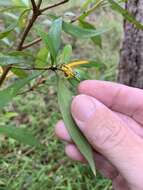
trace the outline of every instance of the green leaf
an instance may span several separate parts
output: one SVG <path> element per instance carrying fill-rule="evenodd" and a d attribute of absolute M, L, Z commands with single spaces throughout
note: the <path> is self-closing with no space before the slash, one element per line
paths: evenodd
<path fill-rule="evenodd" d="M 94 174 L 96 175 L 95 164 L 94 162 L 92 149 L 90 145 L 86 139 L 80 131 L 78 127 L 76 125 L 71 115 L 70 111 L 70 107 L 72 99 L 72 95 L 70 91 L 68 89 L 65 84 L 65 81 L 61 79 L 58 79 L 58 101 L 63 118 L 64 121 L 68 131 L 70 135 L 73 140 L 73 141 L 77 146 L 80 151 L 86 159 L 88 162 Z"/>
<path fill-rule="evenodd" d="M 19 141 L 20 142 L 24 144 L 29 145 L 33 147 L 41 148 L 43 147 L 40 143 L 31 133 L 24 129 L 15 127 L 13 126 L 0 126 L 0 134 L 2 134 L 14 139 Z"/>
<path fill-rule="evenodd" d="M 110 30 L 106 28 L 92 29 L 88 29 L 82 28 L 80 27 L 69 23 L 63 22 L 63 28 L 65 32 L 77 38 L 82 38 L 84 39 L 93 37 L 98 36 Z"/>
<path fill-rule="evenodd" d="M 5 31 L 0 32 L 0 39 L 2 39 L 8 36 L 10 32 L 12 32 L 15 28 L 17 24 L 17 21 L 16 23 L 12 23 L 9 27 L 4 30 Z"/>
<path fill-rule="evenodd" d="M 61 55 L 61 59 L 62 63 L 66 64 L 70 62 L 70 60 L 72 53 L 72 47 L 69 43 L 69 45 L 66 45 L 63 50 Z"/>
<path fill-rule="evenodd" d="M 23 19 L 23 16 L 29 11 L 30 11 L 29 7 L 27 10 L 27 8 L 24 10 L 23 11 L 19 17 L 17 21 L 16 19 L 16 22 L 12 23 L 9 27 L 8 25 L 8 29 L 7 27 L 4 31 L 0 32 L 0 39 L 2 39 L 6 37 L 15 29 L 17 25 L 21 23 Z"/>
<path fill-rule="evenodd" d="M 19 17 L 18 20 L 18 26 L 20 27 L 24 27 L 25 25 L 25 21 L 26 23 L 25 19 L 26 21 L 27 16 L 29 13 L 31 9 L 29 8 L 26 9 L 25 8 Z"/>
<path fill-rule="evenodd" d="M 113 0 L 108 0 L 111 5 L 112 9 L 118 12 L 127 20 L 131 23 L 133 24 L 139 29 L 143 30 L 143 25 L 139 22 L 137 21 L 133 15 L 123 8 L 117 3 Z"/>
<path fill-rule="evenodd" d="M 19 9 L 25 9 L 25 6 L 9 6 L 11 7 L 0 8 L 0 13 L 6 12 L 9 11 L 13 11 Z"/>
<path fill-rule="evenodd" d="M 87 29 L 96 29 L 93 25 L 85 21 L 81 20 L 79 20 L 80 26 Z M 102 45 L 102 40 L 100 35 L 96 36 L 91 38 L 91 39 L 95 45 L 98 45 L 101 49 Z"/>
<path fill-rule="evenodd" d="M 32 80 L 37 77 L 42 73 L 40 72 L 36 73 L 34 73 L 34 74 L 27 77 L 23 79 L 21 79 L 17 81 L 16 82 L 5 89 L 0 91 L 0 108 L 4 107 L 7 104 L 16 96 L 20 89 L 21 89 Z"/>
<path fill-rule="evenodd" d="M 25 61 L 21 59 L 21 57 L 16 56 L 18 57 L 7 55 L 5 55 L 0 53 L 0 66 L 5 66 L 13 64 L 19 64 L 23 62 Z"/>
<path fill-rule="evenodd" d="M 100 67 L 100 70 L 103 66 L 103 63 L 102 62 L 98 60 L 93 60 L 95 61 L 89 61 L 87 64 L 79 65 L 79 67 L 92 68 L 94 67 L 99 69 Z"/>
<path fill-rule="evenodd" d="M 51 39 L 48 34 L 44 32 L 40 29 L 37 30 L 37 31 L 39 35 L 42 39 L 42 40 L 47 48 L 48 48 L 51 55 L 52 62 L 54 62 L 56 59 L 56 53 L 54 48 L 53 43 Z"/>
<path fill-rule="evenodd" d="M 18 68 L 12 68 L 11 71 L 13 73 L 20 78 L 23 78 L 28 77 L 28 73 L 22 69 Z"/>
<path fill-rule="evenodd" d="M 49 35 L 48 33 L 50 40 L 51 38 L 51 40 L 53 44 L 54 50 L 55 48 L 56 56 L 57 54 L 61 44 L 61 38 L 62 24 L 62 18 L 57 18 L 59 19 L 54 20 L 49 31 Z"/>
<path fill-rule="evenodd" d="M 13 0 L 11 1 L 15 4 L 13 5 L 20 6 L 27 6 L 28 8 L 29 4 L 29 0 Z"/>
<path fill-rule="evenodd" d="M 26 59 L 24 58 L 32 58 L 32 60 L 35 60 L 35 57 L 31 52 L 27 51 L 10 51 L 12 52 L 7 52 L 7 55 L 10 56 L 17 57 L 22 59 L 22 58 Z M 0 53 L 0 55 L 1 55 L 1 54 Z M 4 55 L 5 55 L 5 54 L 4 53 Z"/>
<path fill-rule="evenodd" d="M 35 62 L 36 67 L 41 67 L 41 68 L 45 66 L 47 63 L 48 54 L 49 52 L 47 48 L 46 47 L 42 47 L 37 54 L 36 59 L 36 64 Z"/>
<path fill-rule="evenodd" d="M 61 36 L 62 24 L 62 20 L 63 19 L 59 18 L 55 20 L 54 20 L 52 24 L 48 34 L 44 32 L 40 29 L 37 30 L 38 33 L 42 39 L 44 43 L 49 50 L 51 54 L 52 58 L 52 61 L 56 61 L 56 58 L 60 47 L 61 41 Z"/>

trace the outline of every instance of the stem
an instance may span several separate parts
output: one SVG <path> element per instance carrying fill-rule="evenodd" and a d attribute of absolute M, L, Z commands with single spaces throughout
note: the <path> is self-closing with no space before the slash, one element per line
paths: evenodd
<path fill-rule="evenodd" d="M 11 66 L 11 68 L 19 69 L 33 71 L 33 70 L 37 70 L 41 71 L 39 70 L 43 71 L 52 70 L 53 71 L 58 70 L 62 71 L 62 69 L 57 67 L 49 66 L 51 67 L 46 67 L 40 68 L 42 67 L 37 67 L 33 68 L 35 67 L 31 68 L 21 67 Z"/>
<path fill-rule="evenodd" d="M 42 39 L 40 37 L 36 39 L 31 42 L 28 43 L 22 46 L 22 49 L 26 49 L 40 42 Z"/>
<path fill-rule="evenodd" d="M 63 1 L 62 1 L 53 5 L 46 7 L 40 10 L 41 12 L 42 13 L 47 10 L 61 5 L 66 3 L 70 0 L 65 0 Z"/>
<path fill-rule="evenodd" d="M 38 16 L 38 15 L 33 14 L 32 17 L 29 22 L 23 34 L 20 42 L 17 48 L 18 51 L 21 51 L 22 50 L 22 46 L 30 30 Z"/>
<path fill-rule="evenodd" d="M 7 75 L 11 68 L 11 66 L 7 67 L 6 67 L 3 72 L 1 77 L 0 78 L 0 87 L 3 83 L 3 82 L 5 79 Z"/>
<path fill-rule="evenodd" d="M 37 11 L 37 7 L 35 1 L 36 0 L 31 0 L 32 8 L 33 8 L 33 12 L 36 12 Z"/>
<path fill-rule="evenodd" d="M 21 95 L 27 93 L 31 91 L 33 91 L 39 86 L 45 83 L 46 81 L 46 79 L 44 78 L 39 78 L 38 81 L 27 90 L 18 94 L 19 95 Z"/>

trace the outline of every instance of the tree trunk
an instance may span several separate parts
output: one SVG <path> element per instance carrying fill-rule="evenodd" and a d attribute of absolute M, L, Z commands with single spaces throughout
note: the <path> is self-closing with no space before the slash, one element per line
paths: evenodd
<path fill-rule="evenodd" d="M 121 83 L 131 86 L 141 88 L 143 89 L 143 31 L 136 29 L 133 25 L 126 21 L 124 21 L 124 38 L 122 47 L 121 52 L 119 67 L 118 81 Z M 143 24 L 143 0 L 128 0 L 126 4 L 126 8 L 129 12 L 133 14 L 136 19 Z"/>

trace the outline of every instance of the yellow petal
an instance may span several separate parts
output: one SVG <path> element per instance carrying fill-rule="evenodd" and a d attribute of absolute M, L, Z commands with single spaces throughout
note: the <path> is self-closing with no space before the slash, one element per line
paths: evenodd
<path fill-rule="evenodd" d="M 70 67 L 74 67 L 85 64 L 88 64 L 89 62 L 85 60 L 82 60 L 78 61 L 72 62 L 66 65 L 66 66 Z"/>

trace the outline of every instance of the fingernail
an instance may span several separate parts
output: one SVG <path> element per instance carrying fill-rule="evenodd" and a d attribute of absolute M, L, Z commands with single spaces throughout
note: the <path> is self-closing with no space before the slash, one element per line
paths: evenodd
<path fill-rule="evenodd" d="M 76 96 L 73 100 L 71 109 L 72 113 L 72 114 L 75 120 L 77 120 L 81 122 L 86 122 L 94 113 L 96 109 L 96 107 L 91 97 L 90 97 L 86 95 L 80 95 Z"/>

